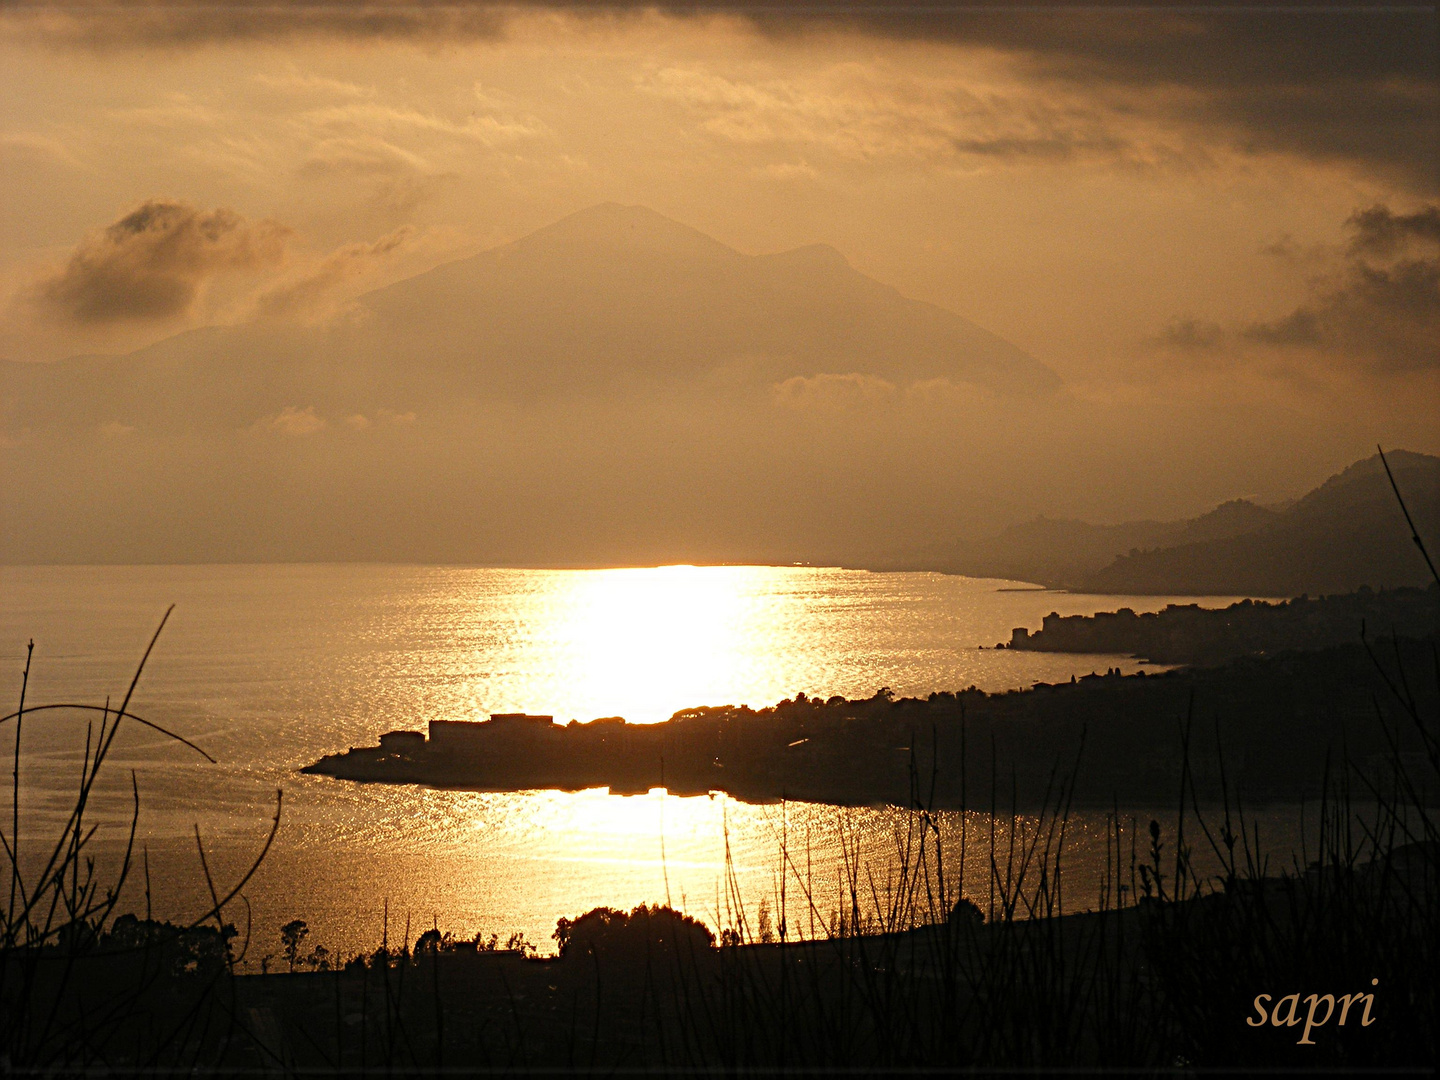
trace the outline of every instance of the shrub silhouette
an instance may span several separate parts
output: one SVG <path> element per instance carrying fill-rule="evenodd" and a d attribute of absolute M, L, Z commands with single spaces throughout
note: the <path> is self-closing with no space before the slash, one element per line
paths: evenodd
<path fill-rule="evenodd" d="M 974 901 L 967 897 L 961 896 L 954 904 L 948 915 L 948 922 L 952 927 L 956 927 L 965 932 L 974 932 L 984 925 L 985 919 L 984 913 Z"/>
<path fill-rule="evenodd" d="M 712 948 L 715 942 L 714 934 L 701 922 L 667 906 L 640 904 L 628 913 L 611 907 L 597 907 L 573 920 L 559 919 L 553 937 L 558 942 L 561 958 L 573 954 L 637 953 L 646 951 L 692 951 Z"/>
<path fill-rule="evenodd" d="M 218 928 L 211 926 L 178 926 L 166 921 L 143 919 L 127 912 L 114 920 L 109 931 L 99 937 L 98 944 L 100 953 L 145 955 L 158 970 L 173 976 L 196 975 L 212 979 L 234 961 L 233 944 L 238 935 L 236 927 L 228 922 Z"/>

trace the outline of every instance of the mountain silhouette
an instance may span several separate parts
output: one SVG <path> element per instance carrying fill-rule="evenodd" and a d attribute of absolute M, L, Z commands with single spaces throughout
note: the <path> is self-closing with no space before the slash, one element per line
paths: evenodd
<path fill-rule="evenodd" d="M 255 323 L 191 330 L 122 357 L 80 357 L 49 364 L 3 363 L 0 370 L 11 426 L 36 428 L 101 424 L 120 418 L 126 424 L 168 430 L 242 427 L 288 406 L 307 406 L 326 416 L 384 408 L 397 411 L 468 398 L 530 400 L 624 386 L 684 383 L 719 378 L 728 384 L 763 386 L 797 375 L 861 373 L 899 385 L 932 378 L 972 384 L 1006 395 L 1051 395 L 1061 384 L 1054 372 L 1018 348 L 941 307 L 914 300 L 854 270 L 836 249 L 819 244 L 771 255 L 749 256 L 644 207 L 606 203 L 575 214 L 518 240 L 360 296 L 343 318 L 317 328 Z"/>
<path fill-rule="evenodd" d="M 1098 593 L 1285 596 L 1352 592 L 1361 586 L 1425 585 L 1429 579 L 1377 455 L 1357 462 L 1283 509 L 1264 508 L 1244 499 L 1232 500 L 1197 518 L 1172 522 L 1140 521 L 1104 526 L 1078 521 L 1041 518 L 1012 526 L 994 537 L 937 550 L 930 564 L 949 572 L 1038 582 L 1051 587 Z M 1397 450 L 1387 456 L 1423 539 L 1440 544 L 1440 457 Z"/>
<path fill-rule="evenodd" d="M 1365 584 L 1372 587 L 1426 584 L 1430 580 L 1425 562 L 1411 541 L 1410 532 L 1377 455 L 1349 466 L 1259 528 L 1231 536 L 1124 555 L 1083 582 L 1088 591 L 1123 593 L 1173 593 L 1289 596 L 1303 593 L 1324 594 L 1350 592 Z M 1395 450 L 1387 457 L 1421 537 L 1433 546 L 1440 535 L 1440 457 Z"/>
<path fill-rule="evenodd" d="M 422 323 L 439 341 L 427 362 L 452 372 L 481 372 L 509 387 L 528 389 L 582 385 L 619 376 L 686 377 L 726 368 L 771 381 L 798 374 L 861 372 L 896 382 L 942 377 L 1018 394 L 1050 393 L 1060 386 L 1054 373 L 1013 345 L 937 306 L 913 300 L 853 269 L 835 248 L 817 244 L 773 255 L 747 256 L 645 207 L 608 203 L 580 212 L 511 244 L 439 268 L 361 298 L 379 339 L 396 347 Z"/>

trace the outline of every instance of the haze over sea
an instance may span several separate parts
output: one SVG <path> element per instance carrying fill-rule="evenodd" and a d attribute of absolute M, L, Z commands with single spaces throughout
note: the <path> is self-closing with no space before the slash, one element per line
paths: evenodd
<path fill-rule="evenodd" d="M 556 919 L 594 906 L 669 901 L 716 925 L 725 920 L 725 840 L 747 910 L 779 889 L 782 835 L 792 851 L 791 905 L 801 876 L 809 875 L 820 919 L 835 888 L 843 834 L 882 869 L 904 815 L 894 809 L 752 806 L 728 798 L 547 792 L 485 793 L 350 784 L 295 771 L 324 754 L 373 743 L 382 731 L 511 711 L 550 713 L 560 722 L 616 715 L 653 723 L 689 706 L 736 704 L 765 707 L 796 693 L 868 697 L 884 686 L 904 697 L 969 686 L 997 692 L 1138 663 L 1131 658 L 993 650 L 1017 626 L 1038 627 L 1044 614 L 1157 609 L 1195 598 L 1067 595 L 1026 589 L 1019 583 L 929 574 L 748 566 L 563 571 L 379 565 L 0 567 L 0 700 L 15 708 L 27 639 L 36 641 L 28 702 L 118 702 L 164 609 L 176 605 L 132 702 L 131 711 L 190 738 L 217 759 L 217 765 L 136 725 L 121 731 L 94 814 L 104 822 L 97 850 L 114 855 L 129 821 L 131 768 L 141 794 L 140 834 L 149 851 L 154 911 L 178 919 L 204 910 L 193 827 L 199 825 L 213 869 L 228 881 L 253 857 L 270 825 L 277 787 L 285 791 L 280 838 L 247 892 L 259 955 L 276 951 L 275 928 L 298 916 L 332 952 L 376 947 L 387 900 L 393 936 L 410 920 L 412 937 L 433 922 L 458 933 L 522 931 L 544 949 Z M 32 858 L 72 804 L 86 722 L 51 715 L 25 723 L 22 840 Z M 1105 842 L 1103 815 L 1073 822 L 1075 895 L 1088 900 Z M 1266 814 L 1278 842 L 1299 824 L 1295 814 Z M 966 886 L 985 903 L 981 859 L 971 857 Z M 972 814 L 966 825 L 988 829 L 988 817 Z M 802 930 L 815 913 L 789 914 Z M 1204 606 L 1222 606 L 1236 598 L 1207 597 Z M 1144 823 L 1150 808 L 1126 808 Z"/>

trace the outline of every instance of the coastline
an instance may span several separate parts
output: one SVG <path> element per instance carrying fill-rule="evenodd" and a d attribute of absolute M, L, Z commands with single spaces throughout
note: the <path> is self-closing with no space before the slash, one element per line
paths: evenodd
<path fill-rule="evenodd" d="M 731 706 L 683 710 L 660 724 L 630 724 L 618 717 L 560 725 L 547 716 L 503 715 L 489 721 L 432 721 L 430 733 L 390 731 L 378 745 L 325 756 L 301 771 L 351 781 L 499 791 L 608 788 L 614 793 L 641 793 L 659 787 L 680 795 L 720 791 L 749 802 L 805 801 L 844 806 L 884 804 L 974 809 L 995 799 L 1021 809 L 1050 799 L 1057 770 L 1075 772 L 1070 798 L 1077 807 L 1169 801 L 1190 768 L 1195 799 L 1219 799 L 1226 788 L 1249 803 L 1317 798 L 1323 790 L 1327 752 L 1340 744 L 1360 769 L 1372 768 L 1389 750 L 1387 731 L 1373 716 L 1374 661 L 1358 642 L 1319 650 L 1240 659 L 1221 666 L 1125 676 L 1116 671 L 1002 694 L 972 690 L 898 699 L 884 690 L 865 700 L 794 698 L 760 710 Z M 1396 639 L 1390 661 L 1418 670 L 1435 642 L 1431 638 Z M 1401 752 L 1419 753 L 1402 734 Z"/>

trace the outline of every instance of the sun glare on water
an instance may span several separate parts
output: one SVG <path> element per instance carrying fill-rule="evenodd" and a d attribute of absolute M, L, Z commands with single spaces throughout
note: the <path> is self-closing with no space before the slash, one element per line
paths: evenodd
<path fill-rule="evenodd" d="M 603 570 L 531 570 L 425 569 L 419 593 L 408 606 L 376 598 L 377 617 L 366 632 L 386 646 L 388 667 L 375 671 L 373 658 L 354 660 L 376 684 L 363 703 L 383 714 L 380 723 L 421 727 L 429 720 L 473 719 L 509 712 L 552 714 L 558 723 L 618 715 L 633 723 L 663 722 L 679 710 L 703 706 L 748 705 L 759 709 L 795 695 L 869 697 L 884 685 L 899 695 L 966 688 L 1009 689 L 1043 679 L 1068 678 L 1074 665 L 1095 664 L 1092 658 L 1049 660 L 1044 653 L 977 650 L 974 645 L 1007 637 L 1013 625 L 1037 626 L 1046 611 L 1085 612 L 1094 603 L 1082 597 L 997 591 L 998 582 L 934 575 L 879 575 L 837 568 L 675 565 Z M 1140 610 L 1153 610 L 1174 598 L 1115 598 Z M 372 737 L 372 726 L 344 732 L 347 738 Z"/>
<path fill-rule="evenodd" d="M 722 704 L 712 696 L 744 681 L 744 669 L 754 662 L 756 634 L 767 638 L 767 592 L 757 567 L 666 566 L 655 568 L 609 570 L 566 578 L 564 590 L 557 595 L 548 628 L 557 662 L 571 673 L 573 692 L 583 700 L 612 703 L 610 712 L 636 720 L 654 720 L 670 714 L 677 699 Z"/>

